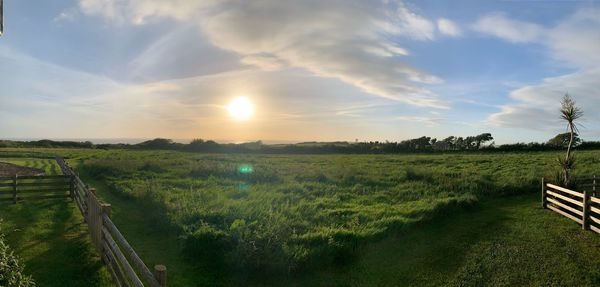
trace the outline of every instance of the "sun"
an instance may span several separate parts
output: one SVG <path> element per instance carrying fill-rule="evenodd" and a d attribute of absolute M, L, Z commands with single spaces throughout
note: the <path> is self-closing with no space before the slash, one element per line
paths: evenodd
<path fill-rule="evenodd" d="M 231 101 L 227 107 L 227 109 L 231 117 L 237 120 L 248 120 L 254 113 L 254 107 L 251 101 L 246 97 L 236 97 Z"/>

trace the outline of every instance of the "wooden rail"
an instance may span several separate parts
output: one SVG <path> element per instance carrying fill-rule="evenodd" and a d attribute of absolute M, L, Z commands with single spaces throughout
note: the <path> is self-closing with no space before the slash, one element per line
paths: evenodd
<path fill-rule="evenodd" d="M 593 180 L 593 193 L 586 191 L 580 192 L 572 190 L 552 184 L 548 183 L 542 177 L 542 207 L 547 208 L 560 214 L 580 224 L 584 230 L 590 230 L 600 234 L 600 198 L 595 195 L 596 176 L 590 179 Z"/>
<path fill-rule="evenodd" d="M 73 190 L 72 184 L 74 180 L 73 176 L 65 175 L 35 176 L 20 176 L 16 175 L 11 177 L 0 177 L 0 201 L 12 201 L 16 203 L 20 200 L 47 198 L 66 198 L 71 197 Z"/>
<path fill-rule="evenodd" d="M 598 191 L 597 184 L 599 180 L 600 182 L 600 177 L 594 175 L 591 177 L 579 177 L 575 179 L 575 181 L 578 187 L 585 188 L 591 190 L 591 195 L 598 197 L 600 194 L 598 194 L 599 189 Z"/>
<path fill-rule="evenodd" d="M 110 204 L 103 203 L 97 198 L 95 189 L 87 186 L 62 158 L 56 159 L 63 173 L 71 179 L 70 184 L 74 189 L 71 193 L 73 200 L 83 216 L 88 228 L 93 243 L 107 267 L 116 286 L 132 286 L 141 287 L 145 286 L 158 287 L 166 287 L 167 271 L 165 265 L 154 265 L 154 272 L 151 272 L 132 247 L 115 225 L 110 218 L 112 209 Z"/>

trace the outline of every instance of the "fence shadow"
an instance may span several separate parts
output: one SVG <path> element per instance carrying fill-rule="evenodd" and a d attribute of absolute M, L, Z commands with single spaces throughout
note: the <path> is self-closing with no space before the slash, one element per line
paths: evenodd
<path fill-rule="evenodd" d="M 20 204 L 1 205 L 3 224 L 13 230 L 7 230 L 7 241 L 24 260 L 26 271 L 32 275 L 38 286 L 107 286 L 109 277 L 103 269 L 100 258 L 96 255 L 87 235 L 86 225 L 82 223 L 82 219 L 73 208 L 69 199 L 63 200 L 48 200 L 30 201 Z"/>

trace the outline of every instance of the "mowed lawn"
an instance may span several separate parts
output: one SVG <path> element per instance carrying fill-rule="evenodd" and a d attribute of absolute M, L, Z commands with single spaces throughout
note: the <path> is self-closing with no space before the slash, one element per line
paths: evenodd
<path fill-rule="evenodd" d="M 112 286 L 108 273 L 103 266 L 90 241 L 86 226 L 83 222 L 83 218 L 70 199 L 54 199 L 52 200 L 26 200 L 16 204 L 9 202 L 0 202 L 0 231 L 6 235 L 6 241 L 20 258 L 25 265 L 25 273 L 32 275 L 38 286 L 74 287 L 85 286 Z M 44 169 L 48 175 L 59 174 L 60 169 L 53 159 L 20 158 L 0 158 L 0 161 L 12 163 L 24 166 Z"/>
<path fill-rule="evenodd" d="M 110 277 L 103 266 L 90 241 L 86 226 L 80 213 L 69 199 L 54 199 L 50 200 L 25 201 L 15 204 L 6 202 L 0 203 L 0 226 L 2 231 L 6 236 L 6 241 L 20 258 L 25 265 L 25 273 L 32 275 L 38 286 L 53 286 L 60 287 L 71 286 L 75 287 L 84 286 L 111 286 Z"/>

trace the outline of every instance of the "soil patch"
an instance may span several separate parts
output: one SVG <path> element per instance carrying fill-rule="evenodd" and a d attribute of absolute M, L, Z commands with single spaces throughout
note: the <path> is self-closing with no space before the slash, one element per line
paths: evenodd
<path fill-rule="evenodd" d="M 25 167 L 9 163 L 0 162 L 0 176 L 4 177 L 5 176 L 12 176 L 16 175 L 23 176 L 43 176 L 45 175 L 45 171 L 41 169 Z"/>

